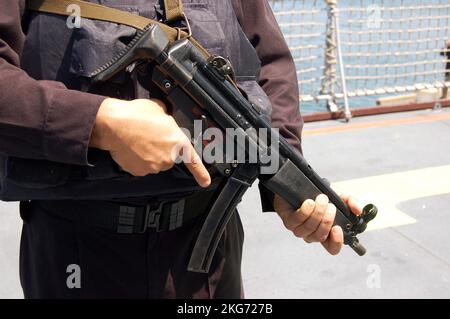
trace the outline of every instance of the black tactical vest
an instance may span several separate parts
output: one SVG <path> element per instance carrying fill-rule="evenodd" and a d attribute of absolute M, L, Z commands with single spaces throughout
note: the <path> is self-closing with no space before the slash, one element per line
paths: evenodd
<path fill-rule="evenodd" d="M 32 77 L 38 80 L 53 80 L 62 82 L 69 88 L 129 100 L 139 98 L 160 97 L 151 83 L 151 73 L 138 67 L 125 72 L 106 85 L 95 88 L 90 86 L 89 74 L 119 53 L 136 34 L 136 30 L 130 27 L 113 23 L 86 19 L 82 20 L 81 28 L 67 28 L 67 17 L 49 14 L 33 13 L 28 20 L 26 30 L 27 36 L 21 62 L 24 70 Z M 195 180 L 182 170 L 175 169 L 162 173 L 145 177 L 132 177 L 120 171 L 108 153 L 90 148 L 88 156 L 91 166 L 78 166 L 39 160 L 22 159 L 2 156 L 0 160 L 0 200 L 60 199 L 109 199 L 151 197 L 187 193 L 199 190 Z M 260 107 L 265 114 L 270 117 L 271 109 L 270 101 L 257 82 L 260 69 L 260 62 L 255 50 L 246 37 L 239 24 L 230 0 L 183 0 L 185 12 L 190 22 L 193 35 L 210 53 L 229 57 L 235 69 L 238 84 L 254 104 Z M 163 0 L 90 0 L 92 2 L 127 11 L 156 20 L 164 20 Z"/>

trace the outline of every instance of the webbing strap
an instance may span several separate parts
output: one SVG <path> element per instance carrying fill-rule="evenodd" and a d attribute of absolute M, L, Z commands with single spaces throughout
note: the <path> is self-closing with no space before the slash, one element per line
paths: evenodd
<path fill-rule="evenodd" d="M 148 24 L 158 24 L 166 34 L 171 43 L 183 38 L 188 38 L 191 43 L 200 51 L 205 58 L 209 58 L 211 56 L 207 50 L 194 38 L 184 31 L 179 28 L 173 28 L 163 23 L 124 11 L 85 1 L 79 0 L 26 0 L 26 7 L 28 10 L 46 13 L 49 13 L 66 16 L 70 16 L 73 14 L 69 7 L 71 5 L 78 5 L 80 9 L 80 16 L 83 18 L 111 22 L 129 26 L 142 31 Z M 181 17 L 185 18 L 182 5 L 181 0 L 165 0 L 165 5 L 171 3 L 172 12 L 181 11 Z M 227 75 L 227 79 L 238 89 L 234 79 Z M 179 2 L 179 5 L 175 5 L 174 2 Z"/>
<path fill-rule="evenodd" d="M 42 12 L 68 16 L 72 14 L 72 12 L 69 8 L 70 5 L 77 5 L 80 9 L 80 16 L 84 18 L 108 21 L 126 25 L 139 29 L 143 29 L 149 23 L 146 18 L 116 9 L 107 7 L 94 3 L 77 0 L 27 0 L 27 9 Z"/>
<path fill-rule="evenodd" d="M 188 38 L 202 53 L 206 57 L 210 56 L 206 49 L 201 46 L 195 39 L 182 30 L 173 28 L 157 21 L 124 11 L 85 1 L 79 0 L 26 0 L 26 8 L 29 10 L 66 16 L 69 16 L 73 14 L 69 7 L 71 5 L 77 5 L 80 9 L 80 16 L 84 18 L 105 21 L 126 25 L 134 28 L 140 30 L 144 29 L 148 24 L 156 24 L 160 26 L 167 35 L 170 42 L 174 42 L 179 38 Z M 177 10 L 172 4 L 172 13 L 174 18 Z M 168 0 L 164 3 L 182 2 L 177 0 Z M 182 10 L 182 4 L 179 8 Z"/>
<path fill-rule="evenodd" d="M 170 23 L 171 22 L 179 21 L 184 19 L 184 12 L 183 5 L 181 0 L 164 0 L 164 7 L 166 18 L 166 22 Z"/>

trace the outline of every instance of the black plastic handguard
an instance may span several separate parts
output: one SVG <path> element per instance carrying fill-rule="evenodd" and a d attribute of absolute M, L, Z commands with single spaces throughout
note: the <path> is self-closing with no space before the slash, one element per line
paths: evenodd
<path fill-rule="evenodd" d="M 328 182 L 320 178 L 312 169 L 309 165 L 305 165 L 307 170 L 306 174 L 290 160 L 286 160 L 279 170 L 274 176 L 262 182 L 266 187 L 286 200 L 294 207 L 299 207 L 306 199 L 315 199 L 318 195 L 323 194 L 327 195 L 332 203 L 336 206 L 337 210 L 334 225 L 339 225 L 343 229 L 344 237 L 344 243 L 352 248 L 358 255 L 362 256 L 366 253 L 366 249 L 359 241 L 356 236 L 365 231 L 368 223 L 376 217 L 378 210 L 374 205 L 370 204 L 365 206 L 361 215 L 359 216 L 354 215 L 350 210 L 334 191 L 329 187 Z M 316 180 L 313 183 L 312 179 Z"/>

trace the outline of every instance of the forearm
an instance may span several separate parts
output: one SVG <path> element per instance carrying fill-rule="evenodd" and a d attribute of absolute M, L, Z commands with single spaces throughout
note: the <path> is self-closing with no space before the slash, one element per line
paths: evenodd
<path fill-rule="evenodd" d="M 24 38 L 20 24 L 21 12 L 20 1 L 7 1 L 1 5 L 0 16 L 0 152 L 7 155 L 28 158 L 46 159 L 59 162 L 78 164 L 82 165 L 87 163 L 87 154 L 90 135 L 94 125 L 97 111 L 104 97 L 68 90 L 63 84 L 52 81 L 38 81 L 28 76 L 25 71 L 20 69 L 20 53 L 22 49 Z"/>
<path fill-rule="evenodd" d="M 62 84 L 56 82 L 38 81 L 32 79 L 23 71 L 6 63 L 5 60 L 0 59 L 0 92 L 2 92 L 0 99 L 0 152 L 9 155 L 27 158 L 49 159 L 53 161 L 77 164 L 87 164 L 87 152 L 91 132 L 94 125 L 97 111 L 104 97 L 79 92 L 66 89 Z"/>
<path fill-rule="evenodd" d="M 299 93 L 295 65 L 292 56 L 270 7 L 266 0 L 256 0 L 252 1 L 236 0 L 232 1 L 240 23 L 247 37 L 255 48 L 261 61 L 261 70 L 259 82 L 271 101 L 273 109 L 272 114 L 272 123 L 273 127 L 279 128 L 282 135 L 287 138 L 290 144 L 301 151 L 301 134 L 303 123 L 299 108 Z"/>

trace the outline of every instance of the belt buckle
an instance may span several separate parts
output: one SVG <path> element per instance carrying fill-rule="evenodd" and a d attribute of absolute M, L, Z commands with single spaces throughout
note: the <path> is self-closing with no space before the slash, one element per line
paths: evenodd
<path fill-rule="evenodd" d="M 146 205 L 145 210 L 145 216 L 143 226 L 141 230 L 140 229 L 140 233 L 145 233 L 148 227 L 156 230 L 156 232 L 161 232 L 162 230 L 160 227 L 160 220 L 163 208 L 163 205 L 167 203 L 168 202 L 161 201 L 156 209 L 152 209 L 150 204 Z"/>
<path fill-rule="evenodd" d="M 149 228 L 155 229 L 156 232 L 161 232 L 165 230 L 171 231 L 176 229 L 182 226 L 183 220 L 184 211 L 185 203 L 185 197 L 177 201 L 171 201 L 169 200 L 160 202 L 157 208 L 153 209 L 151 205 L 147 205 L 145 209 L 145 216 L 143 226 L 139 233 L 143 233 Z M 171 205 L 166 212 L 168 221 L 167 225 L 162 225 L 161 220 L 162 216 L 165 205 Z M 163 226 L 167 226 L 167 229 L 163 229 Z"/>

